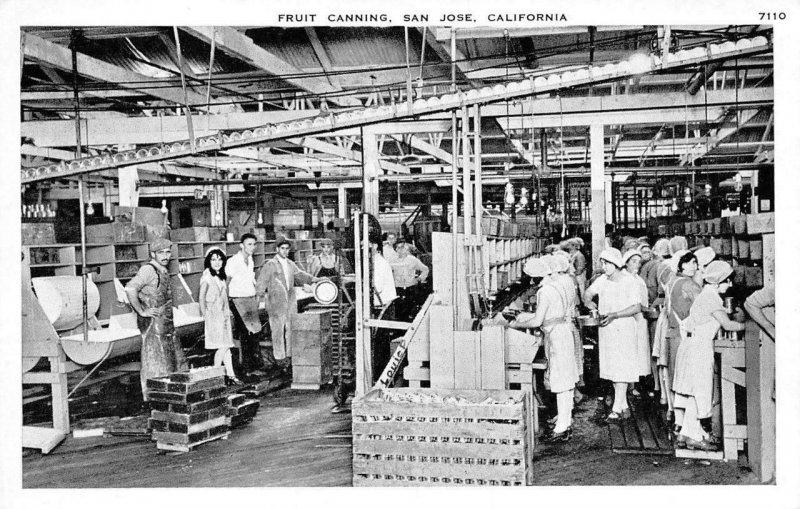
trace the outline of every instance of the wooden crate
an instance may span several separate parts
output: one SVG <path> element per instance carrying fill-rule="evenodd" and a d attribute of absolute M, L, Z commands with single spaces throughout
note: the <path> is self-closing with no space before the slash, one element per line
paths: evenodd
<path fill-rule="evenodd" d="M 759 239 L 749 241 L 749 251 L 751 260 L 761 260 L 763 256 L 763 240 Z"/>
<path fill-rule="evenodd" d="M 732 233 L 735 235 L 743 235 L 747 233 L 747 225 L 746 216 L 741 215 L 739 216 L 730 216 L 728 219 L 730 223 Z"/>
<path fill-rule="evenodd" d="M 31 245 L 52 244 L 56 244 L 54 223 L 40 223 L 21 223 L 21 235 L 22 245 Z"/>
<path fill-rule="evenodd" d="M 375 389 L 352 402 L 353 462 L 353 486 L 460 486 L 469 485 L 524 486 L 532 483 L 531 454 L 529 439 L 530 421 L 528 407 L 531 403 L 527 393 L 519 391 L 404 389 Z"/>
<path fill-rule="evenodd" d="M 774 213 L 761 213 L 759 214 L 749 214 L 745 216 L 747 233 L 753 235 L 753 234 L 774 233 L 775 229 L 774 220 L 775 222 Z"/>
<path fill-rule="evenodd" d="M 328 309 L 312 309 L 303 313 L 295 314 L 291 316 L 293 330 L 305 330 L 309 331 L 327 329 L 331 329 L 331 320 L 332 312 Z"/>

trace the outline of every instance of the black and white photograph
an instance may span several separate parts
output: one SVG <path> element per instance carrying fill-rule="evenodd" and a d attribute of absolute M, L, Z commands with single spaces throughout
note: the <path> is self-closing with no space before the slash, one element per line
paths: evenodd
<path fill-rule="evenodd" d="M 2 464 L 10 467 L 0 486 L 14 507 L 78 506 L 140 494 L 157 507 L 184 503 L 180 492 L 209 505 L 267 503 L 361 505 L 477 503 L 632 506 L 798 507 L 797 362 L 793 317 L 797 316 L 797 136 L 797 7 L 788 2 L 680 2 L 662 5 L 518 2 L 442 3 L 181 3 L 167 7 L 148 1 L 99 13 L 78 2 L 43 2 L 52 12 L 13 2 L 0 7 L 9 14 L 3 85 L 8 175 L 20 174 L 2 198 L 8 273 L 3 351 L 4 437 Z M 198 490 L 192 488 L 278 488 L 293 491 Z M 447 487 L 447 492 L 384 489 Z M 379 490 L 308 490 L 368 486 Z M 18 262 L 22 296 L 14 287 Z"/>

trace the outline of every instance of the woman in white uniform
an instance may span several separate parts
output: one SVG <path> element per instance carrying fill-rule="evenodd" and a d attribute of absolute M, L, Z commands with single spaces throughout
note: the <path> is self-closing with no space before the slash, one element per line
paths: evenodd
<path fill-rule="evenodd" d="M 639 371 L 636 360 L 638 350 L 637 341 L 635 315 L 641 311 L 637 290 L 633 286 L 631 278 L 621 270 L 623 265 L 621 252 L 614 248 L 604 249 L 599 258 L 604 272 L 585 292 L 584 304 L 591 309 L 600 309 L 599 347 L 600 378 L 609 380 L 613 383 L 615 396 L 613 406 L 606 420 L 613 421 L 630 417 L 631 413 L 627 402 L 626 395 L 629 384 L 637 382 L 639 378 Z M 599 303 L 593 302 L 596 296 Z"/>
<path fill-rule="evenodd" d="M 678 349 L 673 387 L 676 394 L 675 407 L 683 410 L 679 433 L 679 442 L 685 442 L 687 448 L 709 450 L 714 447 L 711 425 L 714 365 L 714 339 L 721 327 L 728 331 L 744 331 L 744 324 L 730 320 L 721 297 L 731 286 L 730 278 L 733 270 L 728 263 L 721 261 L 713 261 L 706 267 L 704 277 L 705 284 L 692 305 L 688 317 L 679 324 L 684 337 Z M 679 415 L 676 411 L 676 422 Z"/>
<path fill-rule="evenodd" d="M 537 292 L 536 313 L 522 313 L 508 325 L 514 328 L 541 328 L 545 335 L 545 350 L 548 361 L 546 376 L 546 387 L 556 395 L 557 407 L 557 418 L 552 432 L 545 436 L 544 440 L 552 442 L 567 442 L 572 436 L 572 419 L 573 393 L 578 377 L 574 351 L 572 310 L 570 306 L 574 307 L 574 281 L 566 273 L 570 266 L 568 257 L 558 255 L 537 259 L 531 259 L 526 264 L 524 270 L 531 278 L 546 278 Z M 546 277 L 551 271 L 553 276 Z"/>
<path fill-rule="evenodd" d="M 646 285 L 644 281 L 639 275 L 639 271 L 641 264 L 642 256 L 639 250 L 634 249 L 626 252 L 623 256 L 623 263 L 625 266 L 625 272 L 630 276 L 632 283 L 636 289 L 641 311 L 634 315 L 636 325 L 637 345 L 637 349 L 636 362 L 640 377 L 644 377 L 651 373 L 651 351 L 649 337 L 647 320 L 643 316 L 642 312 L 648 309 L 648 295 Z"/>

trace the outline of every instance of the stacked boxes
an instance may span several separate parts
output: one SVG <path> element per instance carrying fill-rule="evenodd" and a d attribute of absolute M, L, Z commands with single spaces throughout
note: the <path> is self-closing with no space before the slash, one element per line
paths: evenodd
<path fill-rule="evenodd" d="M 352 403 L 353 463 L 354 486 L 508 486 L 531 485 L 533 472 L 531 468 L 533 444 L 529 441 L 531 424 L 528 407 L 531 403 L 527 391 L 408 389 L 374 389 Z"/>
<path fill-rule="evenodd" d="M 332 330 L 331 311 L 323 309 L 313 309 L 301 314 L 292 315 L 292 368 L 293 378 L 292 389 L 309 389 L 316 390 L 322 385 L 332 382 L 332 368 L 331 358 Z"/>
<path fill-rule="evenodd" d="M 259 401 L 255 399 L 250 399 L 243 394 L 236 393 L 228 396 L 227 407 L 227 415 L 226 422 L 230 429 L 236 428 L 247 424 L 251 422 L 255 416 L 260 405 Z"/>
<path fill-rule="evenodd" d="M 224 377 L 224 367 L 207 367 L 147 380 L 148 394 L 152 411 L 148 424 L 152 431 L 152 439 L 157 442 L 158 449 L 187 452 L 197 445 L 229 435 L 229 427 L 227 423 L 228 400 Z"/>

